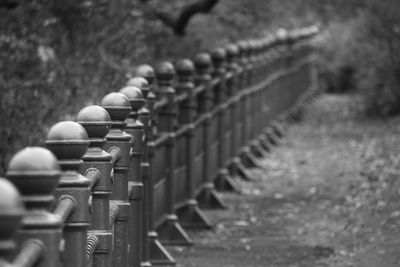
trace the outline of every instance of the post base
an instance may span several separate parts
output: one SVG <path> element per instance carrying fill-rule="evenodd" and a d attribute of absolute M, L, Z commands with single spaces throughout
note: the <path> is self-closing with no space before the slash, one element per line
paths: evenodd
<path fill-rule="evenodd" d="M 164 245 L 179 246 L 189 246 L 193 245 L 193 242 L 189 235 L 186 232 L 179 223 L 178 220 L 177 216 L 174 214 L 169 214 L 171 215 L 167 215 L 167 217 L 165 221 L 157 228 L 157 234 L 158 232 L 160 242 Z"/>
<path fill-rule="evenodd" d="M 214 181 L 215 188 L 219 191 L 234 192 L 240 193 L 241 191 L 239 186 L 237 183 L 229 173 L 227 169 L 222 169 L 217 177 Z"/>
<path fill-rule="evenodd" d="M 196 229 L 207 229 L 207 230 L 212 228 L 212 224 L 206 216 L 200 209 L 198 205 L 198 202 L 194 199 L 192 199 L 187 201 L 186 205 L 176 210 L 180 225 L 185 228 Z"/>
<path fill-rule="evenodd" d="M 210 183 L 209 183 L 205 185 L 197 196 L 196 199 L 198 202 L 200 208 L 205 209 L 226 209 L 227 207 L 224 203 L 222 199 L 218 196 L 217 192 L 215 191 L 214 184 Z"/>
<path fill-rule="evenodd" d="M 261 168 L 261 165 L 258 160 L 251 152 L 250 147 L 244 147 L 241 152 L 240 158 L 241 158 L 243 165 L 247 168 L 253 168 L 251 167 Z"/>
<path fill-rule="evenodd" d="M 234 173 L 242 179 L 246 181 L 250 181 L 253 179 L 251 175 L 244 165 L 243 164 L 239 157 L 234 157 L 230 166 L 231 173 Z"/>
<path fill-rule="evenodd" d="M 250 148 L 251 153 L 258 158 L 264 158 L 268 156 L 268 152 L 264 150 L 262 146 L 260 141 L 258 140 L 256 140 L 251 143 Z"/>
<path fill-rule="evenodd" d="M 158 239 L 158 234 L 155 232 L 150 232 L 148 233 L 149 243 L 149 261 L 152 267 L 153 266 L 173 266 L 177 265 L 175 260 L 161 243 Z"/>

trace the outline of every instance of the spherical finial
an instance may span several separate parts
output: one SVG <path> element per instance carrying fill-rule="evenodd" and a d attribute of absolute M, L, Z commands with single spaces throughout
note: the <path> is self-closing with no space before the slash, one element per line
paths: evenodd
<path fill-rule="evenodd" d="M 142 91 L 143 96 L 146 98 L 150 90 L 149 82 L 145 79 L 145 78 L 137 76 L 139 77 L 134 77 L 128 80 L 126 86 L 134 86 L 138 88 Z"/>
<path fill-rule="evenodd" d="M 0 177 L 0 254 L 6 250 L 11 250 L 15 247 L 12 241 L 14 235 L 18 229 L 25 209 L 24 208 L 20 194 L 12 183 L 6 179 Z"/>
<path fill-rule="evenodd" d="M 211 54 L 212 60 L 214 63 L 219 62 L 221 62 L 225 60 L 226 58 L 226 53 L 224 49 L 222 48 L 217 48 L 213 50 Z"/>
<path fill-rule="evenodd" d="M 239 49 L 240 54 L 244 55 L 248 52 L 249 46 L 247 41 L 243 40 L 239 41 L 236 43 Z"/>
<path fill-rule="evenodd" d="M 141 91 L 138 87 L 132 86 L 124 86 L 119 92 L 125 95 L 129 100 L 133 111 L 137 111 L 144 106 L 145 103 L 142 92 Z"/>
<path fill-rule="evenodd" d="M 282 28 L 281 28 L 276 31 L 276 37 L 279 42 L 285 42 L 287 40 L 288 34 L 287 30 Z"/>
<path fill-rule="evenodd" d="M 123 94 L 122 93 L 112 92 L 103 97 L 101 101 L 101 106 L 105 109 L 106 109 L 110 116 L 113 122 L 114 121 L 123 121 L 128 117 L 131 110 L 129 99 Z"/>
<path fill-rule="evenodd" d="M 248 45 L 250 53 L 254 53 L 256 51 L 257 47 L 257 41 L 253 39 L 249 40 L 248 41 Z"/>
<path fill-rule="evenodd" d="M 201 70 L 210 68 L 210 67 L 212 63 L 210 54 L 206 53 L 199 53 L 195 56 L 194 60 L 194 64 L 197 70 Z"/>
<path fill-rule="evenodd" d="M 57 186 L 59 182 L 60 168 L 56 157 L 47 149 L 40 147 L 27 147 L 14 155 L 9 164 L 7 174 L 8 179 L 18 188 L 22 195 L 50 195 Z"/>
<path fill-rule="evenodd" d="M 88 106 L 80 110 L 77 116 L 77 122 L 84 127 L 87 133 L 90 138 L 104 138 L 109 131 L 111 124 L 111 120 L 110 116 L 106 110 L 100 106 L 96 105 L 91 105 L 93 106 Z"/>
<path fill-rule="evenodd" d="M 228 44 L 225 49 L 226 50 L 226 54 L 228 58 L 233 58 L 238 56 L 239 54 L 239 49 L 237 45 L 235 44 Z"/>
<path fill-rule="evenodd" d="M 175 69 L 172 63 L 168 62 L 162 62 L 158 64 L 155 69 L 156 76 L 159 82 L 172 82 L 172 80 L 174 77 L 175 73 Z"/>
<path fill-rule="evenodd" d="M 0 177 L 0 217 L 3 215 L 20 214 L 22 213 L 24 209 L 21 198 L 20 194 L 12 183 L 6 179 Z M 0 234 L 0 240 L 1 238 L 1 232 Z"/>
<path fill-rule="evenodd" d="M 178 77 L 183 77 L 192 76 L 194 73 L 195 69 L 194 65 L 192 61 L 188 59 L 180 59 L 175 65 L 176 70 Z"/>
<path fill-rule="evenodd" d="M 51 150 L 55 154 L 59 160 L 70 159 L 80 159 L 85 154 L 89 144 L 87 132 L 79 123 L 71 121 L 62 121 L 52 126 L 48 133 L 46 143 L 47 148 Z"/>
<path fill-rule="evenodd" d="M 153 67 L 149 66 L 151 65 L 144 64 L 143 65 L 139 65 L 136 69 L 135 74 L 135 76 L 137 76 L 145 78 L 148 82 L 151 85 L 155 78 L 155 73 Z"/>

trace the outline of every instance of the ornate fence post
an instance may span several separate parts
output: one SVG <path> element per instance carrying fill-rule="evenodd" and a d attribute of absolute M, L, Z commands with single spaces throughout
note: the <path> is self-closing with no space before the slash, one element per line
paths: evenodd
<path fill-rule="evenodd" d="M 148 240 L 147 246 L 144 244 L 142 248 L 142 265 L 149 265 L 149 261 L 153 265 L 174 265 L 175 261 L 159 240 L 157 232 L 155 231 L 154 218 L 154 190 L 153 192 L 154 184 L 153 174 L 151 170 L 152 164 L 149 152 L 153 147 L 149 148 L 149 144 L 153 139 L 154 135 L 153 130 L 156 128 L 151 126 L 153 125 L 154 111 L 155 95 L 152 90 L 152 85 L 155 78 L 154 69 L 148 65 L 139 65 L 135 74 L 139 77 L 135 77 L 129 80 L 128 85 L 136 86 L 140 88 L 146 100 L 145 106 L 139 110 L 139 120 L 144 124 L 145 136 L 145 141 L 142 164 L 142 181 L 144 185 L 143 212 L 143 231 L 142 235 L 143 240 Z"/>
<path fill-rule="evenodd" d="M 55 194 L 57 201 L 54 213 L 60 215 L 64 223 L 64 233 L 65 244 L 64 261 L 66 266 L 85 266 L 87 262 L 86 252 L 87 232 L 90 223 L 88 203 L 90 193 L 89 190 L 89 180 L 77 172 L 80 167 L 82 162 L 81 158 L 86 152 L 89 143 L 87 134 L 85 130 L 80 124 L 70 121 L 65 121 L 55 124 L 49 131 L 47 137 L 46 144 L 47 148 L 55 154 L 62 170 L 60 182 Z"/>
<path fill-rule="evenodd" d="M 157 90 L 155 91 L 157 99 L 166 99 L 167 105 L 158 111 L 158 131 L 161 133 L 166 134 L 167 138 L 166 153 L 166 183 L 165 202 L 166 220 L 157 228 L 162 243 L 173 245 L 192 245 L 192 241 L 188 234 L 186 233 L 178 222 L 174 207 L 175 201 L 175 191 L 174 176 L 176 156 L 176 138 L 175 129 L 177 125 L 177 107 L 175 99 L 175 90 L 172 85 L 175 74 L 175 70 L 172 64 L 168 62 L 163 62 L 158 64 L 155 71 L 158 85 Z"/>
<path fill-rule="evenodd" d="M 196 149 L 196 142 L 195 135 L 196 127 L 193 123 L 195 119 L 197 111 L 197 103 L 194 88 L 193 78 L 194 72 L 194 66 L 192 61 L 187 59 L 182 59 L 176 63 L 177 81 L 175 88 L 178 93 L 187 93 L 187 100 L 183 101 L 180 106 L 179 118 L 181 126 L 186 125 L 189 127 L 185 135 L 185 151 L 178 151 L 178 153 L 184 153 L 186 156 L 185 162 L 186 167 L 185 176 L 185 188 L 187 201 L 183 206 L 177 209 L 177 214 L 180 222 L 183 227 L 192 228 L 203 228 L 207 229 L 211 228 L 211 224 L 206 216 L 199 208 L 197 200 L 195 198 L 194 165 Z"/>
<path fill-rule="evenodd" d="M 109 113 L 112 122 L 110 131 L 105 137 L 107 141 L 105 145 L 106 150 L 112 155 L 113 168 L 114 172 L 114 182 L 110 205 L 110 223 L 113 224 L 114 234 L 113 266 L 120 267 L 127 266 L 128 262 L 128 222 L 130 217 L 129 213 L 131 208 L 128 198 L 128 177 L 130 158 L 130 152 L 132 141 L 132 136 L 126 133 L 124 130 L 126 124 L 125 121 L 131 110 L 129 99 L 124 95 L 120 93 L 108 93 L 101 101 L 101 105 Z"/>
<path fill-rule="evenodd" d="M 17 153 L 10 161 L 7 173 L 7 177 L 18 189 L 22 196 L 22 200 L 25 205 L 27 210 L 23 217 L 21 226 L 17 233 L 17 244 L 22 249 L 14 260 L 15 266 L 26 266 L 30 264 L 36 267 L 62 267 L 62 261 L 61 253 L 62 243 L 62 222 L 59 216 L 49 212 L 50 206 L 54 203 L 54 198 L 53 194 L 59 182 L 60 172 L 56 157 L 51 152 L 46 149 L 39 147 L 28 147 Z"/>
<path fill-rule="evenodd" d="M 202 169 L 203 181 L 203 185 L 201 190 L 196 197 L 201 208 L 210 209 L 220 209 L 226 207 L 222 200 L 218 195 L 215 189 L 214 182 L 214 175 L 211 171 L 211 162 L 210 150 L 212 143 L 212 135 L 211 126 L 213 118 L 211 114 L 214 96 L 213 89 L 211 71 L 212 63 L 211 56 L 207 53 L 200 53 L 195 56 L 194 62 L 196 71 L 195 82 L 196 86 L 205 86 L 204 90 L 198 97 L 198 113 L 202 116 L 204 116 L 203 129 L 203 164 Z"/>
<path fill-rule="evenodd" d="M 266 157 L 268 153 L 264 150 L 260 141 L 263 137 L 262 132 L 265 126 L 264 119 L 265 121 L 267 117 L 263 115 L 263 109 L 268 108 L 263 100 L 265 96 L 265 92 L 268 91 L 269 85 L 268 83 L 267 85 L 254 91 L 250 97 L 251 101 L 251 105 L 252 129 L 251 138 L 252 140 L 249 144 L 251 154 L 257 157 Z M 267 73 L 263 67 L 264 62 L 263 51 L 263 43 L 261 39 L 253 40 L 251 45 L 252 55 L 251 60 L 253 68 L 253 74 L 254 82 L 258 84 L 262 83 L 268 78 Z"/>
<path fill-rule="evenodd" d="M 118 91 L 128 97 L 132 109 L 129 117 L 127 121 L 126 130 L 127 133 L 133 136 L 134 142 L 132 143 L 131 156 L 131 160 L 129 172 L 129 196 L 131 207 L 131 217 L 129 227 L 129 238 L 130 248 L 128 261 L 130 266 L 140 266 L 141 264 L 142 245 L 147 243 L 147 238 L 142 241 L 142 209 L 143 187 L 141 171 L 141 160 L 143 155 L 144 143 L 144 126 L 138 119 L 139 114 L 138 112 L 144 105 L 144 99 L 141 91 L 139 88 L 132 86 L 127 86 Z"/>
<path fill-rule="evenodd" d="M 229 94 L 232 99 L 230 114 L 230 122 L 232 134 L 230 146 L 230 155 L 231 161 L 229 164 L 229 172 L 232 177 L 236 177 L 239 175 L 237 165 L 241 164 L 240 159 L 236 157 L 239 153 L 240 148 L 241 132 L 243 123 L 240 119 L 240 103 L 241 99 L 240 88 L 240 82 L 241 69 L 238 63 L 239 51 L 239 47 L 235 44 L 228 44 L 225 49 L 227 58 L 227 70 L 231 73 L 231 77 L 228 81 L 228 88 Z M 240 192 L 240 189 L 236 182 L 232 179 L 230 184 L 224 183 L 215 183 L 219 190 L 221 186 L 222 187 L 226 188 L 226 186 L 230 187 L 232 191 Z"/>
<path fill-rule="evenodd" d="M 77 120 L 85 129 L 89 137 L 89 147 L 85 155 L 82 157 L 83 161 L 81 168 L 81 172 L 90 180 L 91 196 L 90 206 L 91 216 L 91 223 L 88 234 L 88 246 L 86 250 L 87 254 L 88 260 L 94 266 L 99 266 L 106 267 L 111 266 L 112 238 L 112 234 L 110 230 L 109 213 L 110 198 L 112 190 L 111 176 L 112 168 L 111 155 L 102 149 L 106 141 L 104 137 L 108 134 L 111 124 L 111 119 L 107 111 L 103 108 L 99 106 L 93 105 L 84 108 L 80 110 L 77 116 Z"/>
<path fill-rule="evenodd" d="M 250 78 L 249 69 L 249 63 L 248 54 L 249 46 L 247 41 L 242 40 L 237 42 L 238 52 L 239 63 L 238 74 L 239 88 L 238 93 L 237 116 L 236 118 L 237 122 L 237 131 L 236 135 L 238 136 L 237 142 L 237 146 L 240 151 L 238 154 L 243 154 L 242 149 L 246 144 L 247 140 L 246 139 L 246 113 L 248 109 L 248 101 L 246 93 L 246 89 L 249 85 Z M 251 176 L 242 161 L 240 156 L 233 158 L 232 162 L 231 169 L 238 173 L 243 180 L 251 180 Z"/>
<path fill-rule="evenodd" d="M 0 178 L 0 237 L 0 266 L 8 267 L 12 267 L 11 262 L 13 253 L 16 248 L 16 243 L 14 240 L 16 233 L 20 226 L 25 209 L 22 203 L 22 199 L 19 192 L 11 182 L 4 178 Z"/>
<path fill-rule="evenodd" d="M 218 117 L 218 131 L 217 129 L 218 135 L 219 146 L 218 157 L 218 175 L 216 178 L 218 184 L 225 184 L 227 187 L 236 188 L 235 183 L 232 179 L 227 168 L 228 164 L 229 157 L 228 153 L 230 144 L 229 139 L 226 138 L 232 138 L 226 135 L 230 129 L 231 123 L 228 116 L 228 113 L 230 110 L 225 102 L 227 98 L 227 91 L 226 68 L 226 51 L 222 48 L 216 48 L 211 54 L 212 61 L 214 69 L 212 76 L 219 79 L 219 85 L 215 88 L 214 97 L 214 102 L 218 107 L 217 115 Z M 222 208 L 226 208 L 225 204 Z"/>
<path fill-rule="evenodd" d="M 244 89 L 242 87 L 242 118 L 243 124 L 242 131 L 242 148 L 240 153 L 240 157 L 242 162 L 245 167 L 260 167 L 259 162 L 251 152 L 250 146 L 248 144 L 253 137 L 253 130 L 254 126 L 253 119 L 254 93 L 249 90 L 254 81 L 254 49 L 252 41 L 242 41 L 238 43 L 241 52 L 242 58 L 241 62 L 243 70 L 243 74 L 241 78 L 246 80 Z M 245 172 L 243 172 L 242 175 L 245 179 L 250 179 L 249 175 Z"/>

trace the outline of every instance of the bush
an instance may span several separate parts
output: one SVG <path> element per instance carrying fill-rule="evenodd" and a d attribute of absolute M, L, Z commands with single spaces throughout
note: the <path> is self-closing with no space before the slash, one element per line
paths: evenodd
<path fill-rule="evenodd" d="M 343 92 L 355 90 L 363 96 L 365 100 L 366 114 L 385 116 L 400 113 L 400 49 L 400 19 L 398 15 L 400 8 L 400 2 L 393 0 L 376 1 L 368 0 L 361 3 L 357 3 L 358 11 L 355 16 L 331 23 L 327 28 L 321 48 L 322 53 L 321 69 L 322 77 L 327 85 L 327 90 L 333 92 Z"/>

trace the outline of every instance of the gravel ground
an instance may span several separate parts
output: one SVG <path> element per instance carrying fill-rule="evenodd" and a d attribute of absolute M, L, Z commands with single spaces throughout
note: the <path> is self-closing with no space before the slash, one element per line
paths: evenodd
<path fill-rule="evenodd" d="M 387 267 L 400 266 L 400 184 L 397 177 L 400 172 L 400 127 L 399 118 L 381 119 L 362 118 L 358 98 L 350 95 L 323 95 L 311 106 L 302 121 L 289 125 L 287 135 L 267 158 L 260 159 L 263 169 L 250 170 L 254 178 L 251 182 L 238 181 L 243 189 L 241 194 L 223 193 L 222 197 L 229 206 L 229 210 L 204 211 L 214 224 L 214 229 L 210 231 L 189 232 L 195 241 L 194 247 L 170 247 L 169 249 L 178 262 L 178 266 L 193 267 L 279 266 L 291 267 L 332 266 Z"/>

